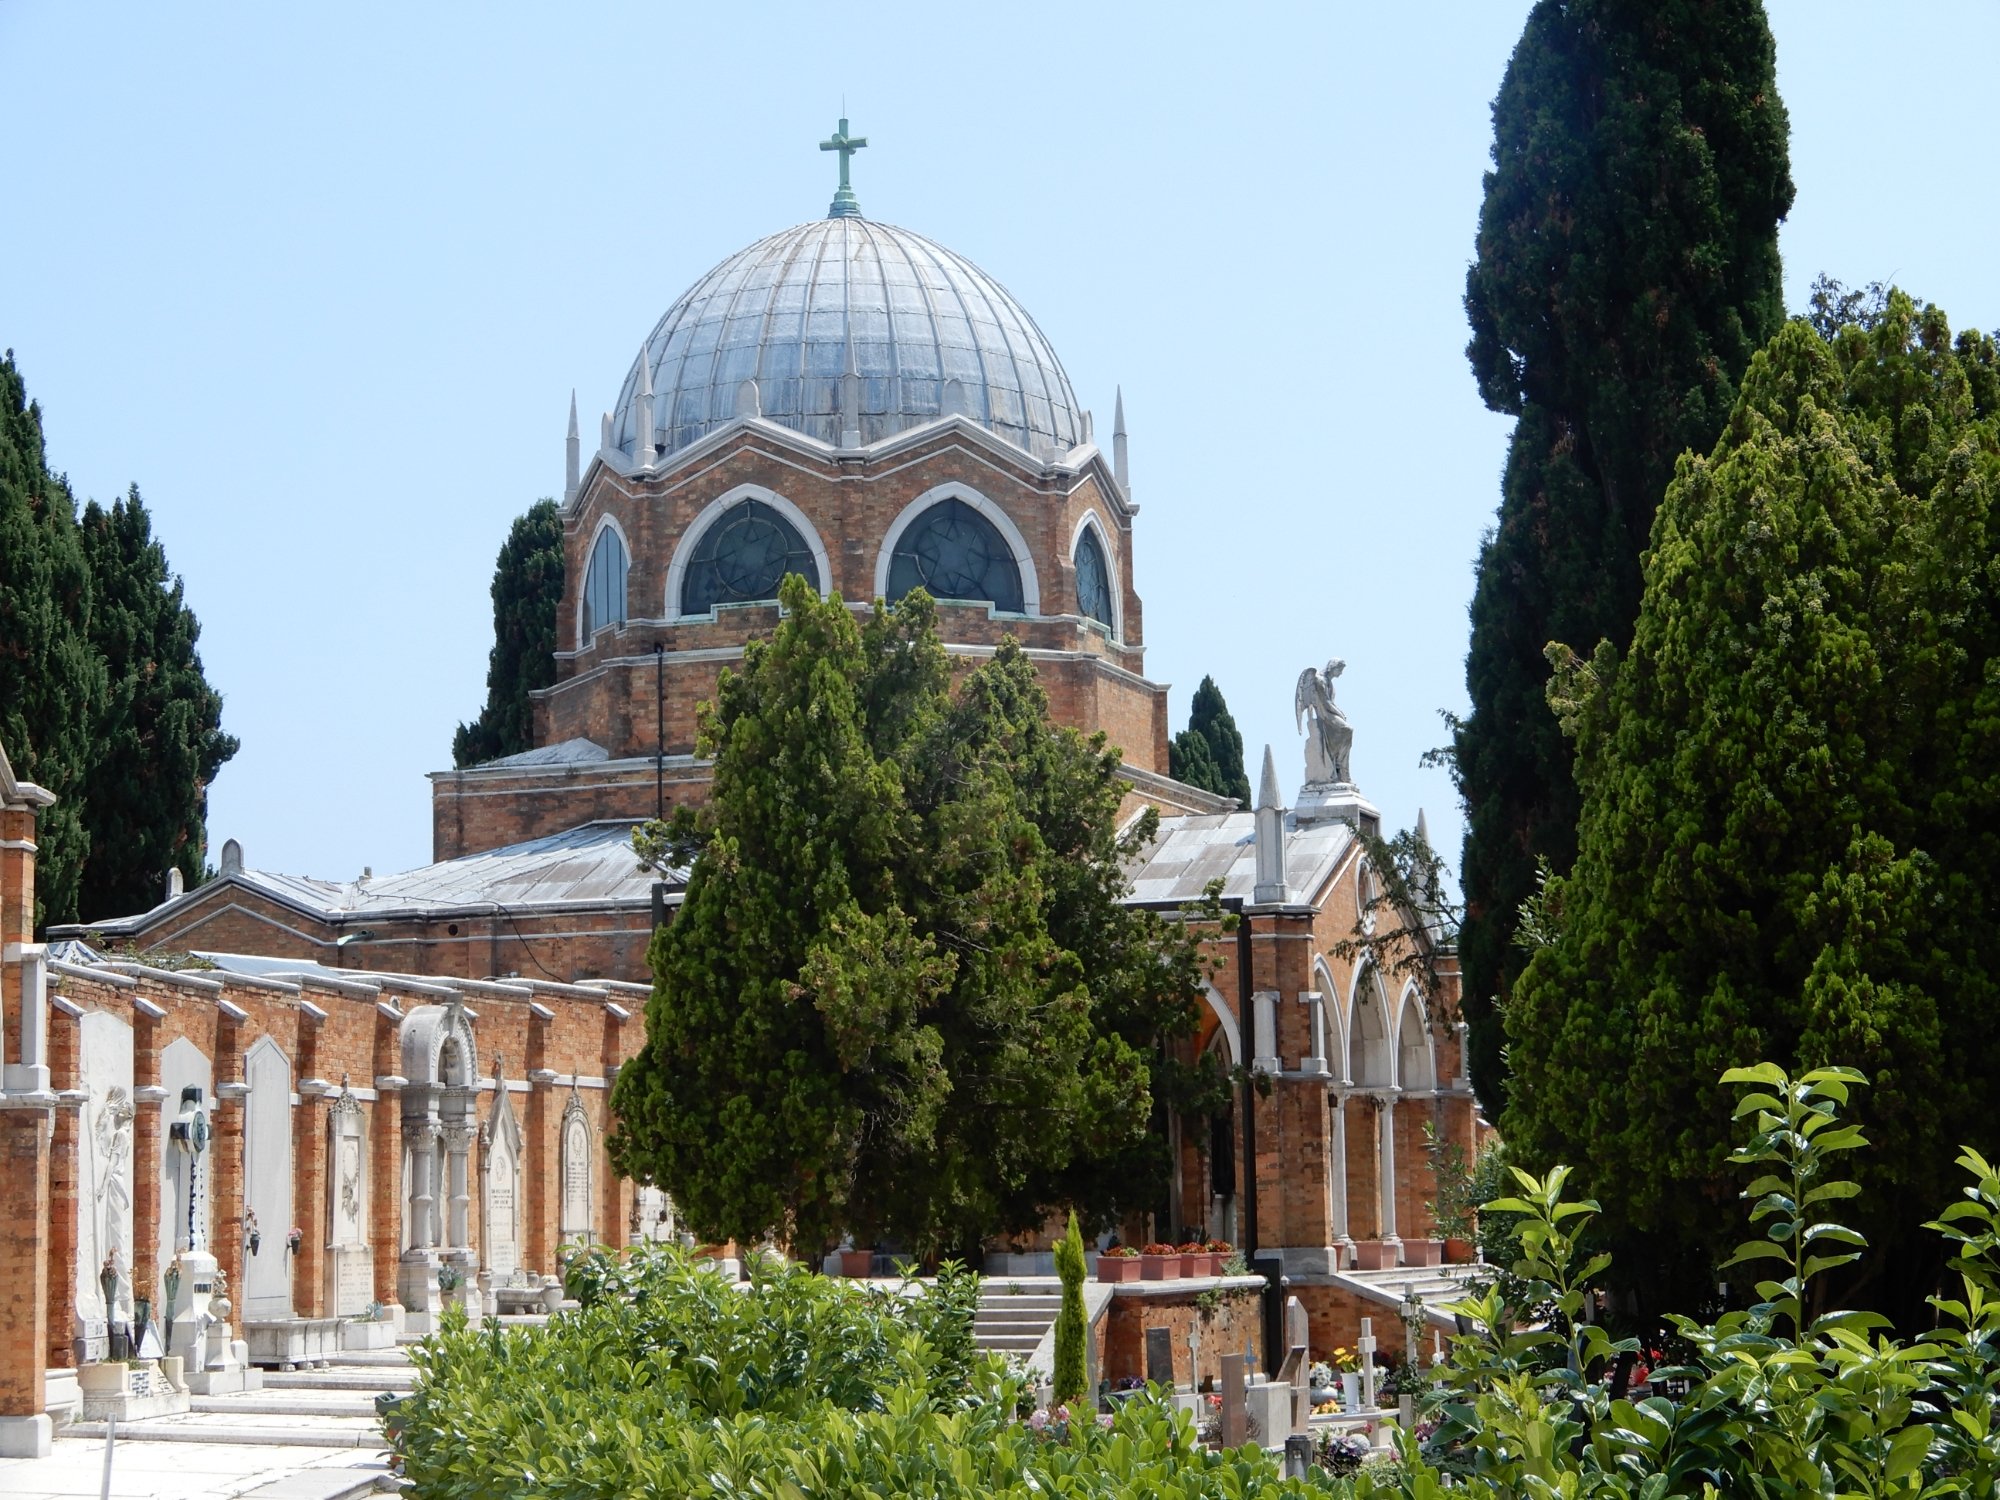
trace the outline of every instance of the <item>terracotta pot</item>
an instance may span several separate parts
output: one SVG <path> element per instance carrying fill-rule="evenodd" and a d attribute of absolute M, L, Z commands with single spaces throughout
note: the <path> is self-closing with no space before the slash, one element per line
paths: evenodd
<path fill-rule="evenodd" d="M 1445 1262 L 1451 1264 L 1471 1264 L 1475 1261 L 1476 1248 L 1471 1240 L 1447 1236 L 1443 1242 Z"/>
<path fill-rule="evenodd" d="M 1186 1278 L 1200 1278 L 1212 1274 L 1211 1257 L 1205 1252 L 1184 1252 L 1180 1254 L 1180 1274 Z"/>
<path fill-rule="evenodd" d="M 1160 1281 L 1180 1278 L 1181 1255 L 1177 1252 L 1170 1255 L 1153 1255 L 1143 1254 L 1139 1257 L 1142 1267 L 1142 1280 Z"/>
<path fill-rule="evenodd" d="M 1415 1266 L 1436 1266 L 1443 1263 L 1443 1241 L 1431 1239 L 1411 1239 L 1404 1242 L 1404 1264 Z"/>
<path fill-rule="evenodd" d="M 1141 1257 L 1099 1255 L 1097 1262 L 1097 1279 L 1101 1282 L 1113 1284 L 1139 1280 L 1141 1272 Z"/>
<path fill-rule="evenodd" d="M 871 1274 L 873 1255 L 872 1251 L 851 1249 L 839 1252 L 841 1273 L 842 1277 L 865 1278 Z"/>
<path fill-rule="evenodd" d="M 1382 1240 L 1357 1240 L 1354 1247 L 1356 1268 L 1362 1270 L 1392 1269 L 1397 1263 L 1395 1247 Z"/>

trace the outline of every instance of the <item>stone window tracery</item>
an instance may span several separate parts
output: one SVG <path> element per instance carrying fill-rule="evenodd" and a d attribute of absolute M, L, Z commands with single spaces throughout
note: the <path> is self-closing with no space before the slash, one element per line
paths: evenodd
<path fill-rule="evenodd" d="M 1108 629 L 1114 628 L 1114 614 L 1108 563 L 1094 526 L 1086 525 L 1080 536 L 1074 557 L 1078 606 L 1082 614 L 1101 623 Z"/>
<path fill-rule="evenodd" d="M 623 542 L 615 529 L 608 525 L 601 530 L 593 547 L 587 568 L 580 644 L 587 644 L 597 630 L 607 625 L 623 622 L 627 617 L 627 578 L 629 562 Z"/>
<path fill-rule="evenodd" d="M 888 577 L 888 597 L 894 601 L 920 585 L 937 599 L 990 602 L 998 612 L 1024 613 L 1024 596 L 1020 572 L 1011 548 L 993 523 L 959 498 L 946 498 L 922 514 L 896 541 Z"/>
<path fill-rule="evenodd" d="M 784 575 L 800 573 L 817 592 L 822 586 L 816 559 L 804 538 L 787 518 L 763 501 L 747 497 L 717 519 L 698 541 L 683 580 L 679 607 L 681 615 L 706 615 L 718 604 L 775 601 Z"/>

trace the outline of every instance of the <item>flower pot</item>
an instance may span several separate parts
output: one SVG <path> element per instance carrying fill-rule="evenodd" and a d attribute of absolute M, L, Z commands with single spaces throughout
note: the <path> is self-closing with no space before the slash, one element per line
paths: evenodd
<path fill-rule="evenodd" d="M 1416 1266 L 1437 1266 L 1443 1263 L 1443 1241 L 1431 1239 L 1410 1239 L 1404 1241 L 1404 1264 Z"/>
<path fill-rule="evenodd" d="M 1187 1278 L 1196 1278 L 1208 1276 L 1212 1273 L 1211 1257 L 1205 1252 L 1189 1252 L 1183 1251 L 1180 1255 L 1180 1275 Z"/>
<path fill-rule="evenodd" d="M 1397 1265 L 1396 1247 L 1383 1240 L 1364 1240 L 1355 1242 L 1355 1268 L 1362 1270 L 1375 1270 L 1392 1268 Z"/>
<path fill-rule="evenodd" d="M 1170 1255 L 1149 1255 L 1143 1254 L 1139 1257 L 1142 1267 L 1142 1280 L 1150 1281 L 1179 1280 L 1181 1257 L 1177 1252 Z"/>
<path fill-rule="evenodd" d="M 1444 1258 L 1447 1264 L 1471 1264 L 1475 1261 L 1476 1248 L 1471 1240 L 1448 1236 L 1443 1240 Z"/>
<path fill-rule="evenodd" d="M 1115 1256 L 1106 1254 L 1097 1258 L 1097 1279 L 1101 1282 L 1114 1284 L 1139 1280 L 1141 1273 L 1141 1258 L 1134 1256 Z"/>
<path fill-rule="evenodd" d="M 842 1277 L 865 1278 L 871 1274 L 873 1257 L 872 1251 L 864 1249 L 849 1249 L 840 1252 L 840 1268 Z"/>

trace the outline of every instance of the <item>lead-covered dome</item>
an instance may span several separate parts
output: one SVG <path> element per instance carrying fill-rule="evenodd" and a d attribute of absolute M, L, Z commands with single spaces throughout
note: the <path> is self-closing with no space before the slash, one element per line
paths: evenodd
<path fill-rule="evenodd" d="M 1065 453 L 1082 439 L 1082 419 L 1067 377 L 1046 337 L 1003 287 L 962 257 L 910 231 L 849 216 L 812 221 L 771 236 L 725 259 L 672 305 L 650 335 L 641 356 L 652 377 L 655 446 L 670 454 L 734 418 L 743 381 L 756 380 L 761 415 L 831 444 L 843 440 L 841 381 L 852 345 L 862 443 L 869 443 L 956 410 L 1039 457 Z M 612 443 L 628 456 L 634 453 L 635 395 L 640 388 L 641 364 L 635 361 L 616 406 Z"/>

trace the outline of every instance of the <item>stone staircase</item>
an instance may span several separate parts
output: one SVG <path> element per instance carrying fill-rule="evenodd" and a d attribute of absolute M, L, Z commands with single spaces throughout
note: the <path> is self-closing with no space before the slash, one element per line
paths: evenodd
<path fill-rule="evenodd" d="M 1491 1268 L 1483 1265 L 1448 1265 L 1432 1267 L 1411 1266 L 1366 1270 L 1350 1270 L 1339 1273 L 1338 1282 L 1387 1308 L 1399 1310 L 1406 1294 L 1412 1291 L 1424 1301 L 1427 1322 L 1447 1332 L 1454 1328 L 1454 1318 L 1440 1310 L 1441 1306 L 1466 1296 L 1473 1279 L 1491 1277 Z"/>
<path fill-rule="evenodd" d="M 118 1424 L 117 1442 L 168 1442 L 322 1449 L 352 1449 L 372 1456 L 354 1469 L 351 1493 L 365 1493 L 387 1477 L 386 1448 L 373 1399 L 382 1392 L 401 1394 L 413 1389 L 415 1373 L 402 1347 L 373 1351 L 350 1351 L 332 1355 L 326 1368 L 264 1372 L 261 1390 L 192 1398 L 190 1413 Z M 102 1437 L 103 1423 L 79 1422 L 64 1428 L 64 1436 Z"/>
<path fill-rule="evenodd" d="M 1061 1303 L 1061 1283 L 1054 1278 L 987 1278 L 981 1283 L 981 1296 L 973 1327 L 977 1347 L 1030 1360 L 1046 1339 L 1052 1343 L 1052 1328 Z"/>

